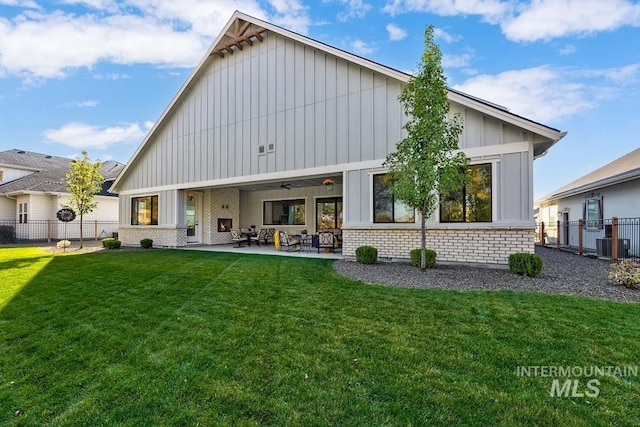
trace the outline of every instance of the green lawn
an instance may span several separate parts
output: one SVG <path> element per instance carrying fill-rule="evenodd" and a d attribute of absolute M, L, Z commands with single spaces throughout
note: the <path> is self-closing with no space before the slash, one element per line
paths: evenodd
<path fill-rule="evenodd" d="M 640 366 L 640 306 L 575 297 L 509 292 L 467 292 L 403 289 L 356 283 L 335 274 L 327 260 L 186 251 L 161 250 L 55 255 L 36 248 L 0 248 L 0 425 L 261 425 L 266 424 L 319 425 L 637 425 L 640 415 L 640 377 L 599 377 L 598 397 L 549 397 L 553 378 L 517 376 L 517 366 Z M 585 392 L 587 378 L 580 378 L 580 391 Z"/>

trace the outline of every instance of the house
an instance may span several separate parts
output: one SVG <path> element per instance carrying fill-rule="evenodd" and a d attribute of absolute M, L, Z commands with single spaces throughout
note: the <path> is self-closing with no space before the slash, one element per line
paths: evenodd
<path fill-rule="evenodd" d="M 0 152 L 0 225 L 13 226 L 17 240 L 43 240 L 79 237 L 79 219 L 72 224 L 65 225 L 57 220 L 56 214 L 62 205 L 69 203 L 70 195 L 67 188 L 66 175 L 73 160 L 65 158 L 16 149 Z M 99 205 L 94 211 L 84 216 L 84 236 L 93 236 L 98 222 L 118 223 L 118 203 L 117 194 L 109 193 L 109 188 L 124 165 L 114 161 L 107 161 L 102 164 L 100 172 L 106 178 L 101 193 L 95 197 Z M 113 224 L 109 224 L 108 237 L 117 229 Z M 98 231 L 103 231 L 104 227 Z"/>
<path fill-rule="evenodd" d="M 236 11 L 155 124 L 111 188 L 120 194 L 120 237 L 124 244 L 137 245 L 141 238 L 152 238 L 155 244 L 174 247 L 196 242 L 210 245 L 230 243 L 229 227 L 273 227 L 291 232 L 342 229 L 344 257 L 354 257 L 356 248 L 366 244 L 378 247 L 380 258 L 407 259 L 410 250 L 420 246 L 420 224 L 416 214 L 395 200 L 389 190 L 382 161 L 403 137 L 403 126 L 407 119 L 397 97 L 411 76 Z M 533 250 L 533 162 L 563 137 L 565 133 L 516 115 L 501 107 L 450 89 L 451 112 L 461 114 L 465 124 L 459 147 L 473 160 L 469 170 L 474 180 L 459 194 L 449 196 L 428 223 L 428 246 L 437 251 L 439 260 L 486 263 L 506 263 L 509 253 Z M 328 179 L 335 185 L 322 185 Z"/>
<path fill-rule="evenodd" d="M 640 148 L 633 151 L 578 179 L 554 191 L 550 194 L 536 201 L 535 205 L 539 208 L 539 221 L 544 223 L 547 230 L 547 242 L 563 246 L 578 247 L 580 233 L 584 247 L 605 256 L 610 255 L 606 247 L 598 246 L 598 240 L 610 238 L 611 218 L 616 217 L 621 219 L 619 237 L 629 239 L 626 249 L 635 254 L 640 253 L 639 243 L 640 239 L 640 201 Z M 583 229 L 579 231 L 577 222 L 583 220 Z M 558 231 L 558 221 L 560 221 L 560 228 Z"/>

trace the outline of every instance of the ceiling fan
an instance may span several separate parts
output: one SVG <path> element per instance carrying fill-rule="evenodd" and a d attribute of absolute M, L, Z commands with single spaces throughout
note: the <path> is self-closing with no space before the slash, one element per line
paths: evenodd
<path fill-rule="evenodd" d="M 281 188 L 288 189 L 286 190 L 291 190 L 290 186 L 292 185 L 290 184 L 285 184 L 284 181 L 282 181 L 280 187 Z"/>

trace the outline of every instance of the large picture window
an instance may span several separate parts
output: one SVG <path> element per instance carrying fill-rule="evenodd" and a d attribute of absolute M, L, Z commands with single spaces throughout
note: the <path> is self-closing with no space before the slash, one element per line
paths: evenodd
<path fill-rule="evenodd" d="M 263 204 L 263 225 L 305 225 L 305 199 L 296 199 L 294 200 L 265 201 Z"/>
<path fill-rule="evenodd" d="M 467 183 L 463 188 L 456 192 L 444 195 L 440 195 L 440 222 L 492 222 L 492 175 L 491 164 L 469 165 L 466 171 L 467 177 Z"/>
<path fill-rule="evenodd" d="M 374 223 L 411 223 L 415 222 L 414 210 L 404 204 L 400 201 L 396 200 L 391 191 L 390 184 L 390 177 L 384 173 L 373 177 L 374 210 Z"/>
<path fill-rule="evenodd" d="M 158 195 L 153 196 L 133 197 L 131 203 L 131 225 L 158 225 Z"/>
<path fill-rule="evenodd" d="M 328 198 L 316 199 L 316 231 L 320 231 L 330 229 L 339 229 L 342 227 L 343 219 L 342 197 L 337 197 L 335 198 Z"/>

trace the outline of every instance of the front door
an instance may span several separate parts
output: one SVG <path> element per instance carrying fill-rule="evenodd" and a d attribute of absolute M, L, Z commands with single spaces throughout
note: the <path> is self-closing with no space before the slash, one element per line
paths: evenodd
<path fill-rule="evenodd" d="M 186 212 L 187 234 L 187 243 L 191 243 L 200 242 L 200 228 L 199 223 L 200 211 L 202 203 L 201 201 L 202 197 L 201 193 L 189 191 L 186 194 Z"/>

